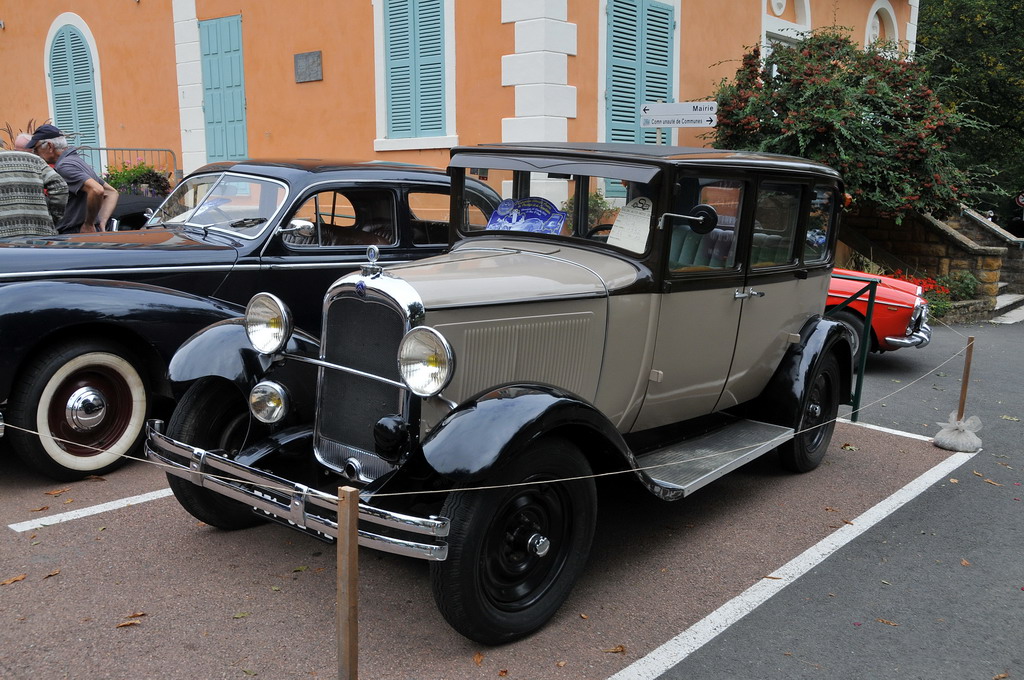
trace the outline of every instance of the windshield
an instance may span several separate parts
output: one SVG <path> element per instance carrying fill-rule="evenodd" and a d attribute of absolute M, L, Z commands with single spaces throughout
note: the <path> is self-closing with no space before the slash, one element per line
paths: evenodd
<path fill-rule="evenodd" d="M 145 226 L 165 226 L 184 225 L 197 226 L 225 231 L 244 237 L 257 236 L 281 206 L 286 196 L 285 186 L 273 181 L 225 173 L 193 176 L 181 182 L 150 219 Z"/>
<path fill-rule="evenodd" d="M 478 207 L 467 205 L 462 233 L 469 236 L 507 231 L 544 238 L 565 237 L 614 246 L 636 254 L 644 254 L 650 242 L 657 191 L 657 179 L 647 182 L 629 180 L 615 177 L 576 174 L 474 169 L 474 173 L 501 194 L 502 200 L 495 210 L 485 215 Z"/>

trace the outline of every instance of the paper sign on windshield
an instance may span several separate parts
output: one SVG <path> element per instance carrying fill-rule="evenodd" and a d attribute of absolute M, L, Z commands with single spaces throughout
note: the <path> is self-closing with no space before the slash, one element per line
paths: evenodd
<path fill-rule="evenodd" d="M 650 198 L 639 197 L 632 200 L 619 211 L 608 238 L 608 244 L 626 249 L 632 252 L 640 253 L 645 250 L 650 228 L 653 202 Z"/>

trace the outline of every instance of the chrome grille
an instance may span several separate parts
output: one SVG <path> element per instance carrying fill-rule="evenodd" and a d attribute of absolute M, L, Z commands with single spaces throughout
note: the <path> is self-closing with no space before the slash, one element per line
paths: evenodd
<path fill-rule="evenodd" d="M 390 466 L 374 454 L 373 426 L 381 417 L 403 413 L 404 391 L 391 384 L 337 370 L 321 369 L 316 426 L 316 449 L 318 458 L 326 465 L 344 473 L 353 458 L 360 471 L 360 481 L 368 481 L 388 470 Z M 395 381 L 400 381 L 397 363 L 397 349 L 406 329 L 406 319 L 399 309 L 378 298 L 364 299 L 347 290 L 330 301 L 326 316 L 321 346 L 324 360 L 361 372 Z"/>

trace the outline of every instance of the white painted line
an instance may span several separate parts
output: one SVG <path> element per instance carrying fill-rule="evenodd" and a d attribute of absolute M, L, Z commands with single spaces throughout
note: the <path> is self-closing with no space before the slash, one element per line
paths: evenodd
<path fill-rule="evenodd" d="M 761 580 L 685 631 L 614 675 L 608 680 L 654 680 L 765 602 L 799 577 L 815 567 L 839 549 L 917 496 L 975 455 L 970 453 L 955 453 L 855 519 L 852 525 L 845 525 L 771 574 L 773 578 Z"/>
<path fill-rule="evenodd" d="M 168 487 L 159 490 L 139 495 L 63 513 L 48 516 L 33 520 L 8 525 L 14 532 L 24 532 L 89 516 L 169 496 L 172 492 Z"/>
<path fill-rule="evenodd" d="M 928 442 L 932 442 L 933 438 L 925 435 L 907 432 L 870 424 L 867 423 L 853 422 L 845 418 L 838 418 L 837 421 L 843 423 L 896 435 Z"/>

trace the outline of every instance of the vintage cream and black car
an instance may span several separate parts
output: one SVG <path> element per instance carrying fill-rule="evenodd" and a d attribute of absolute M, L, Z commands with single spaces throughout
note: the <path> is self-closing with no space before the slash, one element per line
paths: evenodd
<path fill-rule="evenodd" d="M 791 470 L 808 471 L 819 465 L 830 440 L 839 403 L 849 401 L 853 370 L 846 327 L 823 318 L 842 194 L 841 178 L 828 167 L 791 157 L 656 146 L 581 144 L 456 147 L 451 157 L 453 248 L 446 254 L 387 268 L 370 265 L 335 282 L 324 298 L 321 338 L 293 329 L 288 308 L 269 293 L 253 296 L 244 319 L 218 324 L 186 342 L 171 362 L 172 378 L 191 383 L 169 423 L 150 422 L 148 456 L 169 465 L 172 492 L 191 514 L 216 528 L 239 529 L 269 517 L 319 537 L 337 536 L 337 487 L 350 484 L 360 489 L 360 543 L 364 546 L 429 560 L 434 597 L 447 622 L 472 640 L 495 645 L 538 630 L 560 608 L 587 560 L 596 520 L 595 473 L 621 472 L 620 483 L 637 482 L 664 500 L 677 500 L 770 450 Z M 505 198 L 493 212 L 480 211 L 463 191 L 468 175 L 484 179 Z"/>

